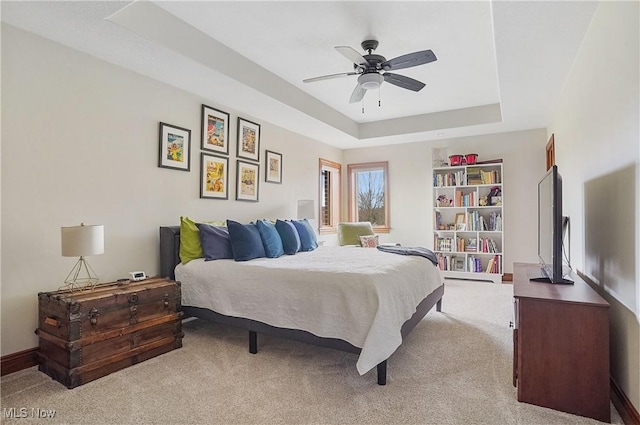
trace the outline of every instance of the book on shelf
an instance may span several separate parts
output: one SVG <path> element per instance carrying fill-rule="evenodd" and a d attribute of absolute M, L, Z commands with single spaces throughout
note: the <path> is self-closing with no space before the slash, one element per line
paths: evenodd
<path fill-rule="evenodd" d="M 500 213 L 496 212 L 492 212 L 489 214 L 489 218 L 488 229 L 485 230 L 494 231 L 502 231 L 502 219 Z"/>
<path fill-rule="evenodd" d="M 493 239 L 483 238 L 481 240 L 481 247 L 482 245 L 481 251 L 487 253 L 497 253 L 497 247 L 495 242 Z"/>
<path fill-rule="evenodd" d="M 452 252 L 455 246 L 455 242 L 453 238 L 449 237 L 440 237 L 436 235 L 434 238 L 434 245 L 435 251 L 448 252 Z"/>
<path fill-rule="evenodd" d="M 467 185 L 474 185 L 483 184 L 482 178 L 481 171 L 480 167 L 467 167 Z"/>
<path fill-rule="evenodd" d="M 470 256 L 467 261 L 468 265 L 467 270 L 473 272 L 482 272 L 482 264 L 480 258 L 474 256 Z"/>
<path fill-rule="evenodd" d="M 501 183 L 501 179 L 500 172 L 497 170 L 491 170 L 487 171 L 485 170 L 481 170 L 480 172 L 480 176 L 481 184 L 492 184 Z"/>
<path fill-rule="evenodd" d="M 467 240 L 464 251 L 467 252 L 477 252 L 477 241 L 475 238 L 473 238 Z"/>
<path fill-rule="evenodd" d="M 501 274 L 502 273 L 502 269 L 501 260 L 499 255 L 496 255 L 490 259 L 487 265 L 486 272 L 487 273 Z"/>
<path fill-rule="evenodd" d="M 454 171 L 449 171 L 442 173 L 438 172 L 434 174 L 434 183 L 433 181 L 435 187 L 458 186 L 464 185 L 464 174 L 462 170 Z"/>
<path fill-rule="evenodd" d="M 457 257 L 440 253 L 436 254 L 438 261 L 438 269 L 445 271 L 456 270 Z"/>
<path fill-rule="evenodd" d="M 457 238 L 456 246 L 458 252 L 465 252 L 465 239 L 463 238 Z"/>
<path fill-rule="evenodd" d="M 493 257 L 489 260 L 486 270 L 486 273 L 492 273 L 493 267 L 494 267 L 494 263 L 495 261 Z"/>

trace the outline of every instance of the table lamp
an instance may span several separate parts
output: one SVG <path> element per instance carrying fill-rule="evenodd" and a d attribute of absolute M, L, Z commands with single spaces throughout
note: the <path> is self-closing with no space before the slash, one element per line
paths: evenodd
<path fill-rule="evenodd" d="M 297 219 L 315 219 L 316 215 L 315 214 L 315 202 L 312 200 L 298 200 L 297 213 Z"/>
<path fill-rule="evenodd" d="M 104 225 L 85 225 L 83 223 L 79 226 L 65 227 L 61 227 L 61 246 L 62 256 L 69 257 L 80 257 L 70 272 L 65 280 L 65 285 L 59 289 L 65 289 L 74 290 L 93 289 L 98 282 L 98 278 L 93 270 L 84 257 L 91 255 L 98 255 L 104 253 Z"/>

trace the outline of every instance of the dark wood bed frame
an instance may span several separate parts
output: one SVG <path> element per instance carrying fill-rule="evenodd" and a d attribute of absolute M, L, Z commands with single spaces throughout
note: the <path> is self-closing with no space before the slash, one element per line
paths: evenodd
<path fill-rule="evenodd" d="M 257 354 L 257 332 L 274 336 L 303 342 L 323 347 L 331 348 L 346 352 L 359 354 L 362 350 L 343 340 L 319 337 L 308 332 L 294 329 L 279 328 L 254 320 L 243 318 L 227 316 L 208 309 L 190 306 L 181 306 L 186 317 L 190 316 L 221 324 L 225 324 L 249 330 L 249 353 Z M 176 265 L 180 263 L 179 253 L 180 239 L 180 226 L 161 226 L 160 231 L 160 256 L 161 276 L 175 279 L 174 270 Z M 401 334 L 404 339 L 411 331 L 435 305 L 436 311 L 440 312 L 444 293 L 444 282 L 424 299 L 419 304 L 415 313 L 402 325 Z M 386 385 L 387 359 L 377 365 L 377 381 L 379 385 Z"/>

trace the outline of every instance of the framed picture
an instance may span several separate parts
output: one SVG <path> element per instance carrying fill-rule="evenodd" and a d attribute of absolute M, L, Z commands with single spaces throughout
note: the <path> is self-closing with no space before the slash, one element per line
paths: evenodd
<path fill-rule="evenodd" d="M 455 226 L 455 230 L 458 231 L 465 231 L 466 229 L 466 223 L 456 223 Z"/>
<path fill-rule="evenodd" d="M 223 199 L 228 199 L 228 170 L 229 158 L 205 153 L 201 153 L 201 168 L 200 191 L 200 198 Z"/>
<path fill-rule="evenodd" d="M 239 117 L 238 116 L 237 147 L 237 157 L 248 159 L 248 160 L 259 161 L 260 128 L 260 125 Z"/>
<path fill-rule="evenodd" d="M 455 219 L 456 230 L 458 230 L 458 226 L 462 224 L 465 224 L 466 226 L 466 214 L 464 213 L 456 213 L 455 218 Z M 463 230 L 465 229 L 461 229 L 459 230 Z"/>
<path fill-rule="evenodd" d="M 229 114 L 225 112 L 215 109 L 203 104 L 202 107 L 202 142 L 201 149 L 221 153 L 229 155 L 229 142 L 228 138 L 229 128 Z"/>
<path fill-rule="evenodd" d="M 457 271 L 465 271 L 465 262 L 464 257 L 454 257 L 454 270 Z"/>
<path fill-rule="evenodd" d="M 258 202 L 259 186 L 259 164 L 247 162 L 241 160 L 237 160 L 236 191 L 236 200 L 241 201 L 247 201 Z"/>
<path fill-rule="evenodd" d="M 265 171 L 265 180 L 266 182 L 282 184 L 282 154 L 267 150 L 265 152 L 266 156 Z"/>
<path fill-rule="evenodd" d="M 160 122 L 159 129 L 159 159 L 158 166 L 164 168 L 168 168 L 185 171 L 190 171 L 190 158 L 191 136 L 191 130 L 175 126 Z"/>

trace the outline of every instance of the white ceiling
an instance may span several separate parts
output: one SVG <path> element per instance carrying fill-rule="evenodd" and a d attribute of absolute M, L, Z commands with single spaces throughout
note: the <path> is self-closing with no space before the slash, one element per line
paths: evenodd
<path fill-rule="evenodd" d="M 2 21 L 196 94 L 216 106 L 232 108 L 258 120 L 267 121 L 335 146 L 347 148 L 475 135 L 546 127 L 597 4 L 593 2 L 543 1 L 462 1 L 365 1 L 271 2 L 239 1 L 113 2 L 1 1 Z M 366 39 L 377 39 L 380 45 L 375 53 L 390 58 L 431 48 L 439 60 L 418 67 L 393 71 L 427 83 L 419 93 L 384 83 L 380 90 L 368 92 L 362 103 L 348 103 L 358 77 L 354 76 L 303 84 L 305 78 L 354 70 L 351 63 L 333 48 L 346 44 L 364 54 L 359 44 Z"/>

